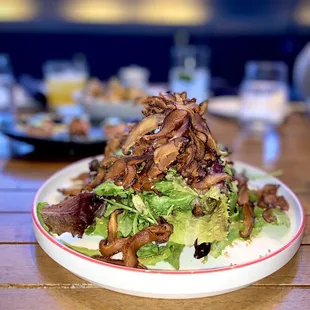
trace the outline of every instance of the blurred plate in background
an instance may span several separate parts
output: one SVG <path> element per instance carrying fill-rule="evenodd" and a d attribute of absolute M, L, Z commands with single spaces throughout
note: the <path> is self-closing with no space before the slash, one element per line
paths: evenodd
<path fill-rule="evenodd" d="M 7 117 L 0 120 L 0 132 L 10 138 L 14 140 L 29 144 L 35 147 L 37 151 L 44 151 L 55 154 L 80 155 L 93 155 L 103 153 L 107 140 L 101 127 L 91 127 L 89 131 L 88 137 L 76 137 L 78 136 L 71 137 L 67 130 L 63 130 L 60 125 L 58 130 L 50 137 L 40 137 L 28 135 L 21 124 L 16 123 L 11 117 Z"/>
<path fill-rule="evenodd" d="M 139 104 L 136 104 L 132 101 L 121 101 L 117 103 L 108 102 L 101 99 L 82 96 L 82 92 L 74 92 L 74 98 L 75 102 L 81 106 L 86 114 L 88 115 L 91 120 L 102 120 L 109 117 L 118 117 L 124 120 L 134 119 L 138 119 L 142 117 L 142 112 L 143 106 Z"/>
<path fill-rule="evenodd" d="M 209 99 L 208 112 L 210 114 L 222 117 L 233 118 L 238 118 L 239 114 L 240 106 L 240 98 L 237 96 L 221 96 L 212 98 Z"/>

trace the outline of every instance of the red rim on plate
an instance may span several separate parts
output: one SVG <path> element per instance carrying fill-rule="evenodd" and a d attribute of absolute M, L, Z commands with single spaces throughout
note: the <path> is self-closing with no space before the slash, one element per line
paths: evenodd
<path fill-rule="evenodd" d="M 291 192 L 291 194 L 298 203 L 301 208 L 302 217 L 302 221 L 298 231 L 292 239 L 285 245 L 276 251 L 268 255 L 258 259 L 245 263 L 237 265 L 224 267 L 220 267 L 212 269 L 184 270 L 163 270 L 149 269 L 145 270 L 116 265 L 100 261 L 84 255 L 77 252 L 67 247 L 59 242 L 48 233 L 41 225 L 38 220 L 36 212 L 36 202 L 41 189 L 55 176 L 62 173 L 62 171 L 80 162 L 86 161 L 88 159 L 83 159 L 65 167 L 54 174 L 44 182 L 37 192 L 34 198 L 32 210 L 32 217 L 35 225 L 44 236 L 51 242 L 62 249 L 75 256 L 87 261 L 108 267 L 119 269 L 126 271 L 160 274 L 180 274 L 184 275 L 197 274 L 211 273 L 231 270 L 245 267 L 262 262 L 273 257 L 282 252 L 289 247 L 300 237 L 304 230 L 305 226 L 306 218 L 304 210 L 295 194 L 288 188 L 288 186 L 281 182 L 281 186 L 287 190 Z"/>

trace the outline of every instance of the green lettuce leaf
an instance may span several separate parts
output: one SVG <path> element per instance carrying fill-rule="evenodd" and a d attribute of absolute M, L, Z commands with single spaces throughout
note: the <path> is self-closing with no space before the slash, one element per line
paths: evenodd
<path fill-rule="evenodd" d="M 133 223 L 135 214 L 126 211 L 121 214 L 117 216 L 118 228 L 118 235 L 121 237 L 127 237 L 132 234 L 131 233 L 133 229 Z"/>
<path fill-rule="evenodd" d="M 151 212 L 155 217 L 162 216 L 170 214 L 174 210 L 192 210 L 192 204 L 194 199 L 198 197 L 198 193 L 187 185 L 184 179 L 176 174 L 174 170 L 170 170 L 167 174 L 165 179 L 154 184 L 155 188 L 163 195 L 159 196 L 153 192 L 142 193 L 140 196 L 143 200 L 148 206 Z"/>
<path fill-rule="evenodd" d="M 151 243 L 147 244 L 139 249 L 137 253 L 138 258 L 139 262 L 145 265 L 155 265 L 159 262 L 164 261 L 168 262 L 174 269 L 178 270 L 180 265 L 180 256 L 183 250 L 184 245 L 177 244 L 169 241 L 165 246 L 159 246 L 155 244 Z"/>
<path fill-rule="evenodd" d="M 122 208 L 118 205 L 114 205 L 110 204 L 107 207 L 107 208 L 104 214 L 104 217 L 108 218 L 115 210 L 120 209 Z"/>
<path fill-rule="evenodd" d="M 153 256 L 157 255 L 159 250 L 158 249 L 159 246 L 153 243 L 148 243 L 140 248 L 137 252 L 137 256 L 140 257 L 144 257 Z"/>
<path fill-rule="evenodd" d="M 231 221 L 229 232 L 226 239 L 221 241 L 217 241 L 212 243 L 211 248 L 209 255 L 213 256 L 215 258 L 219 257 L 222 253 L 225 248 L 230 245 L 236 240 L 240 240 L 245 241 L 245 239 L 241 238 L 239 232 L 244 229 L 244 224 L 240 221 L 242 218 L 242 211 L 241 213 L 242 207 L 238 206 L 237 211 L 234 216 L 230 217 Z M 288 228 L 290 227 L 290 219 L 286 213 L 278 209 L 273 209 L 273 215 L 277 217 L 277 222 L 271 223 L 267 223 L 262 216 L 264 210 L 258 207 L 254 208 L 255 219 L 255 223 L 252 232 L 250 236 L 251 238 L 257 236 L 261 232 L 264 227 L 271 225 L 284 226 Z"/>
<path fill-rule="evenodd" d="M 144 200 L 148 202 L 149 207 L 152 212 L 156 217 L 166 215 L 170 212 L 172 211 L 173 207 L 175 207 L 171 200 L 168 196 L 158 196 L 158 195 L 154 193 L 150 193 L 146 195 L 144 195 Z"/>
<path fill-rule="evenodd" d="M 238 207 L 237 200 L 238 202 L 238 190 L 237 185 L 233 182 L 229 180 L 226 180 L 226 184 L 227 184 L 229 190 L 228 195 L 229 213 L 230 217 L 235 216 L 235 212 L 237 207 Z"/>
<path fill-rule="evenodd" d="M 169 241 L 166 246 L 167 247 L 168 247 L 171 253 L 171 255 L 166 258 L 165 261 L 169 263 L 174 269 L 179 270 L 180 266 L 180 256 L 184 248 L 184 246 L 183 244 L 179 244 Z"/>
<path fill-rule="evenodd" d="M 169 247 L 163 246 L 158 246 L 152 243 L 151 242 L 152 245 L 145 249 L 143 249 L 146 245 L 138 251 L 142 250 L 138 255 L 138 259 L 141 264 L 146 265 L 153 266 L 162 261 L 163 261 L 171 255 L 171 251 L 170 251 Z"/>
<path fill-rule="evenodd" d="M 264 219 L 262 216 L 264 209 L 256 207 L 254 208 L 255 222 L 251 235 L 249 236 L 252 237 L 256 236 L 262 231 L 263 227 L 269 225 Z"/>
<path fill-rule="evenodd" d="M 252 190 L 248 190 L 249 194 L 249 198 L 250 202 L 254 203 L 258 201 L 258 198 L 256 194 L 255 196 L 255 194 Z"/>
<path fill-rule="evenodd" d="M 137 210 L 140 213 L 146 215 L 148 213 L 148 209 L 142 198 L 138 195 L 133 195 L 132 197 L 132 201 L 134 206 Z"/>
<path fill-rule="evenodd" d="M 134 213 L 137 213 L 137 210 L 133 209 L 135 208 L 130 206 L 129 205 L 126 200 L 121 200 L 120 202 L 116 201 L 113 199 L 105 199 L 107 198 L 103 199 L 108 203 L 107 208 L 104 215 L 106 217 L 110 216 L 115 210 L 120 209 L 126 210 L 130 211 Z"/>
<path fill-rule="evenodd" d="M 44 207 L 48 205 L 48 203 L 46 202 L 41 202 L 39 203 L 38 203 L 36 208 L 37 214 L 38 219 L 42 227 L 43 227 L 48 233 L 49 229 L 45 223 L 44 222 L 42 217 L 41 212 Z"/>
<path fill-rule="evenodd" d="M 195 197 L 191 196 L 185 196 L 187 195 L 179 196 L 174 195 L 172 196 L 158 196 L 157 194 L 153 193 L 148 193 L 143 195 L 144 200 L 148 205 L 150 210 L 155 217 L 168 215 L 169 214 L 174 210 L 192 210 L 192 202 Z"/>
<path fill-rule="evenodd" d="M 291 224 L 289 216 L 283 211 L 275 208 L 274 210 L 273 208 L 273 215 L 277 218 L 277 222 L 272 224 L 276 225 L 284 226 L 288 228 L 289 228 Z"/>
<path fill-rule="evenodd" d="M 251 232 L 251 237 L 257 236 L 262 230 L 265 226 L 271 225 L 282 226 L 289 228 L 291 224 L 288 216 L 285 212 L 275 208 L 272 211 L 272 215 L 276 217 L 278 221 L 271 223 L 267 223 L 262 216 L 264 209 L 263 209 L 256 207 L 254 208 L 255 218 L 255 224 L 252 233 Z"/>
<path fill-rule="evenodd" d="M 197 197 L 198 196 L 197 192 L 188 186 L 183 178 L 178 176 L 172 176 L 168 174 L 165 180 L 159 181 L 154 184 L 155 188 L 160 192 L 165 195 L 172 197 L 177 196 L 175 195 L 179 194 L 187 196 Z"/>
<path fill-rule="evenodd" d="M 86 231 L 85 229 L 85 234 L 88 235 L 95 235 L 102 236 L 105 240 L 108 236 L 108 218 L 104 217 L 100 218 L 96 218 L 96 223 L 93 224 L 87 227 Z"/>
<path fill-rule="evenodd" d="M 155 183 L 154 185 L 157 190 L 164 195 L 170 197 L 170 204 L 176 206 L 180 209 L 188 209 L 191 205 L 192 201 L 197 197 L 198 197 L 198 193 L 187 185 L 184 179 L 176 174 L 174 171 L 169 171 L 166 177 L 166 179 Z"/>
<path fill-rule="evenodd" d="M 117 216 L 118 228 L 118 236 L 121 237 L 126 237 L 130 235 L 132 235 L 133 227 L 133 223 L 135 214 L 128 211 L 124 211 L 124 212 Z M 109 218 L 107 217 L 104 217 L 100 218 L 96 218 L 96 223 L 91 225 L 85 230 L 85 234 L 88 235 L 97 235 L 101 236 L 106 239 L 108 236 L 108 226 Z"/>
<path fill-rule="evenodd" d="M 83 247 L 79 246 L 75 246 L 68 243 L 63 240 L 60 240 L 61 242 L 62 243 L 69 248 L 77 252 L 90 257 L 97 255 L 101 255 L 99 249 L 95 250 L 94 249 L 90 249 Z"/>
<path fill-rule="evenodd" d="M 166 216 L 166 220 L 174 226 L 174 230 L 169 240 L 176 243 L 185 245 L 190 247 L 194 245 L 196 238 L 199 244 L 205 242 L 211 243 L 217 241 L 225 240 L 228 232 L 228 211 L 227 198 L 223 195 L 217 206 L 214 209 L 212 214 L 201 217 L 194 217 L 190 211 L 186 212 L 178 212 L 174 215 Z"/>
<path fill-rule="evenodd" d="M 211 198 L 211 199 L 218 200 L 221 198 L 221 194 L 220 190 L 218 186 L 215 185 L 211 187 L 206 193 L 201 196 L 200 196 L 202 200 L 206 201 L 207 200 Z"/>
<path fill-rule="evenodd" d="M 235 171 L 232 164 L 226 164 L 223 170 L 224 172 L 231 176 L 234 176 L 235 175 Z"/>
<path fill-rule="evenodd" d="M 210 252 L 209 253 L 212 257 L 217 258 L 222 255 L 223 250 L 228 246 L 232 244 L 235 240 L 240 239 L 240 234 L 239 232 L 240 230 L 238 222 L 235 222 L 230 225 L 230 229 L 226 239 L 221 241 L 216 241 L 212 243 Z M 206 259 L 202 262 L 206 262 L 207 260 L 207 256 Z"/>
<path fill-rule="evenodd" d="M 103 183 L 96 188 L 94 190 L 95 193 L 100 196 L 118 196 L 122 198 L 125 198 L 133 193 L 133 191 L 131 188 L 126 190 L 121 186 L 118 186 L 113 183 L 109 181 L 107 181 Z"/>

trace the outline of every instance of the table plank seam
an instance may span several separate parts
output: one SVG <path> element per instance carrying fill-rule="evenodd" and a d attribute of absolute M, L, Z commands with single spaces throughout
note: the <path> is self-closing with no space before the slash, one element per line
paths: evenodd
<path fill-rule="evenodd" d="M 32 212 L 30 211 L 0 211 L 0 217 L 1 215 L 2 214 L 29 214 Z"/>
<path fill-rule="evenodd" d="M 4 283 L 0 284 L 0 289 L 26 289 L 24 288 L 31 289 L 37 289 L 56 288 L 76 289 L 87 288 L 98 288 L 96 287 L 90 283 L 84 282 L 86 283 L 57 284 L 22 284 L 8 283 Z"/>
<path fill-rule="evenodd" d="M 13 241 L 15 242 L 7 241 L 0 241 L 0 246 L 3 245 L 36 245 L 39 243 L 36 241 Z"/>
<path fill-rule="evenodd" d="M 28 192 L 33 193 L 35 194 L 38 190 L 40 188 L 30 188 L 16 187 L 12 188 L 12 187 L 7 188 L 5 187 L 0 187 L 0 192 L 6 192 L 6 193 L 10 192 L 14 193 L 15 192 L 23 192 L 21 193 Z M 0 175 L 1 177 L 1 173 Z"/>
<path fill-rule="evenodd" d="M 32 284 L 8 283 L 4 283 L 0 284 L 0 289 L 50 289 L 48 288 L 56 289 L 54 288 L 59 289 L 59 288 L 64 289 L 93 289 L 91 288 L 100 289 L 104 289 L 100 287 L 98 287 L 90 283 L 84 282 L 86 283 L 57 284 L 59 283 L 51 284 Z M 271 288 L 297 288 L 310 289 L 310 284 L 263 284 L 255 283 L 250 285 L 252 287 L 262 288 L 266 287 Z"/>

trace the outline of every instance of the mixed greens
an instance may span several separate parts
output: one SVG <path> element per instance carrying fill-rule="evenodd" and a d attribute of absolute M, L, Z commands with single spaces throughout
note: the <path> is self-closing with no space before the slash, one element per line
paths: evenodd
<path fill-rule="evenodd" d="M 82 238 L 83 234 L 102 237 L 97 251 L 63 243 L 78 252 L 109 263 L 138 268 L 145 268 L 163 261 L 168 263 L 177 271 L 180 267 L 180 257 L 184 247 L 195 247 L 194 257 L 206 262 L 208 255 L 217 258 L 222 255 L 226 247 L 233 244 L 235 240 L 247 240 L 259 234 L 266 225 L 281 225 L 289 227 L 290 221 L 285 212 L 289 206 L 283 197 L 277 195 L 278 185 L 267 184 L 263 189 L 249 189 L 248 180 L 245 174 L 237 174 L 225 150 L 219 148 L 212 136 L 203 116 L 206 104 L 197 105 L 193 99 L 187 99 L 185 93 L 166 96 L 150 97 L 145 102 L 145 118 L 128 132 L 109 142 L 104 159 L 92 161 L 89 172 L 77 178 L 84 181 L 81 189 L 65 199 L 57 205 L 38 204 L 38 215 L 40 222 L 45 229 L 60 236 L 65 231 Z M 114 255 L 122 252 L 122 258 L 116 259 Z"/>

